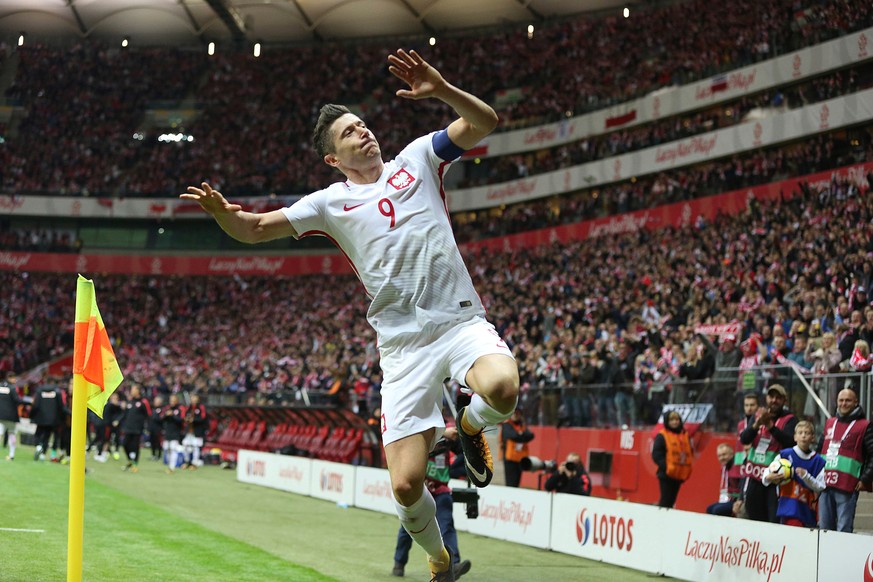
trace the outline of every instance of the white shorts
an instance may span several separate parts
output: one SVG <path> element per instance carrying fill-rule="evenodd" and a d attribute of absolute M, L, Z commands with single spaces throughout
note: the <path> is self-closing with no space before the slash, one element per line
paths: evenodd
<path fill-rule="evenodd" d="M 164 451 L 184 452 L 184 448 L 178 440 L 168 441 L 164 440 L 162 447 Z"/>
<path fill-rule="evenodd" d="M 203 439 L 196 437 L 193 433 L 189 433 L 185 435 L 182 441 L 182 446 L 199 447 L 203 447 Z"/>
<path fill-rule="evenodd" d="M 442 413 L 443 383 L 447 378 L 464 385 L 466 375 L 477 359 L 485 355 L 498 354 L 514 357 L 491 323 L 482 318 L 476 318 L 465 322 L 448 324 L 431 333 L 420 335 L 415 342 L 386 348 L 380 346 L 380 363 L 383 373 L 381 393 L 381 428 L 383 445 L 432 428 L 436 428 L 431 447 L 441 438 L 445 424 Z"/>
<path fill-rule="evenodd" d="M 18 430 L 18 421 L 6 420 L 0 420 L 0 427 L 3 427 L 0 430 L 0 435 L 7 431 L 9 434 L 17 434 Z"/>

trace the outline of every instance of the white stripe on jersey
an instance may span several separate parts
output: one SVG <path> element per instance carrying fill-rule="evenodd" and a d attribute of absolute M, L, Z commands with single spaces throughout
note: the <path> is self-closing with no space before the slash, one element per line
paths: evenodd
<path fill-rule="evenodd" d="M 485 313 L 454 239 L 442 192 L 442 177 L 449 164 L 434 153 L 432 142 L 433 133 L 414 140 L 393 160 L 387 163 L 377 183 L 361 185 L 349 182 L 337 183 L 307 196 L 282 211 L 300 237 L 319 234 L 331 238 L 345 254 L 372 299 L 367 318 L 378 334 L 379 345 L 387 345 L 409 334 L 417 334 L 433 326 L 452 321 L 463 321 Z"/>

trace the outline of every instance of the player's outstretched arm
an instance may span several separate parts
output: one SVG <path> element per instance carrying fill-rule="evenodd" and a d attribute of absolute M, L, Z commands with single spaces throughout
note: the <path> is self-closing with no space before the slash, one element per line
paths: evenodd
<path fill-rule="evenodd" d="M 227 234 L 238 241 L 251 244 L 297 235 L 291 224 L 280 210 L 271 211 L 266 213 L 252 213 L 243 211 L 241 205 L 229 203 L 220 192 L 213 189 L 208 183 L 203 182 L 200 188 L 192 186 L 187 188 L 187 193 L 180 194 L 180 198 L 197 202 L 206 212 L 210 214 Z"/>
<path fill-rule="evenodd" d="M 388 55 L 389 71 L 408 85 L 409 89 L 401 89 L 396 92 L 397 96 L 409 99 L 436 98 L 451 106 L 461 117 L 448 126 L 448 136 L 454 144 L 466 150 L 473 147 L 494 130 L 498 122 L 498 115 L 489 105 L 477 97 L 458 88 L 447 82 L 437 70 L 431 66 L 414 50 L 408 52 L 399 48 L 395 54 Z"/>

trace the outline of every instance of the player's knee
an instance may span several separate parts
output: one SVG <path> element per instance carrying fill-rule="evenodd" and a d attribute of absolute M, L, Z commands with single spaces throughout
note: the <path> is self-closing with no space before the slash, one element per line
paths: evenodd
<path fill-rule="evenodd" d="M 398 502 L 407 507 L 415 503 L 421 496 L 423 492 L 423 481 L 407 478 L 396 478 L 392 483 L 394 495 Z"/>
<path fill-rule="evenodd" d="M 517 369 L 513 368 L 508 368 L 495 377 L 492 381 L 491 389 L 489 391 L 489 399 L 493 408 L 504 414 L 511 414 L 516 405 L 519 392 L 519 378 Z"/>

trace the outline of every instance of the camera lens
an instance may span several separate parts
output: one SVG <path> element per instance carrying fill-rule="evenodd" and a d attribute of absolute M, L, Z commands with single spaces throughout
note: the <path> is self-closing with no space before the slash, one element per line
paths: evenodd
<path fill-rule="evenodd" d="M 572 472 L 576 471 L 577 468 L 575 463 L 571 462 L 567 462 L 566 461 L 565 466 L 568 471 Z"/>

